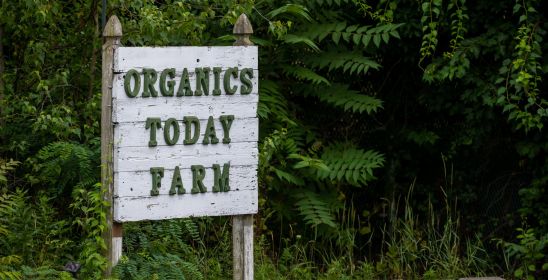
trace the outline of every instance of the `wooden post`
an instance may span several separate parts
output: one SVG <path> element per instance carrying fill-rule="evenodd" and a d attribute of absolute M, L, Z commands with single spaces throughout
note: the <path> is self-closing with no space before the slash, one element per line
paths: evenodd
<path fill-rule="evenodd" d="M 104 238 L 107 248 L 105 253 L 109 261 L 106 275 L 110 275 L 112 267 L 117 263 L 121 255 L 122 239 L 122 225 L 113 222 L 113 167 L 113 133 L 114 129 L 112 121 L 112 96 L 114 60 L 114 55 L 116 50 L 120 45 L 120 40 L 122 36 L 122 27 L 118 18 L 114 15 L 109 18 L 102 35 L 104 39 L 102 50 L 102 102 L 101 125 L 101 180 L 104 193 L 104 200 L 108 202 L 109 206 L 106 212 L 107 228 L 104 234 Z"/>
<path fill-rule="evenodd" d="M 249 214 L 250 215 L 241 215 L 233 216 L 232 218 L 233 262 L 233 280 L 250 280 L 254 279 L 253 240 L 253 215 Z M 236 40 L 233 45 L 236 46 L 251 46 L 254 44 L 250 41 L 249 36 L 254 33 L 252 27 L 246 15 L 245 14 L 241 14 L 234 26 L 233 33 L 236 37 Z"/>

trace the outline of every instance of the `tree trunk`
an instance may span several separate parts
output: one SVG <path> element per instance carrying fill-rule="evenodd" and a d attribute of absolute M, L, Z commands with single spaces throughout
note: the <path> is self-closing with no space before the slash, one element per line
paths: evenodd
<path fill-rule="evenodd" d="M 3 36 L 3 29 L 1 25 L 0 26 L 0 126 L 3 126 L 4 122 L 3 111 L 3 104 L 2 104 L 4 99 L 5 89 L 4 78 L 3 78 L 5 70 L 4 58 L 3 49 L 3 42 L 2 44 Z"/>

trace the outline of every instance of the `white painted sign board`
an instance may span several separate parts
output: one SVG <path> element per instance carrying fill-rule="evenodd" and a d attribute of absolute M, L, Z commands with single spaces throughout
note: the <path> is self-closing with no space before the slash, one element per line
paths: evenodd
<path fill-rule="evenodd" d="M 257 212 L 258 120 L 257 116 L 258 92 L 258 67 L 257 46 L 231 46 L 227 47 L 119 47 L 114 54 L 113 109 L 114 141 L 114 192 L 113 219 L 117 222 L 166 219 L 188 217 L 253 214 Z"/>

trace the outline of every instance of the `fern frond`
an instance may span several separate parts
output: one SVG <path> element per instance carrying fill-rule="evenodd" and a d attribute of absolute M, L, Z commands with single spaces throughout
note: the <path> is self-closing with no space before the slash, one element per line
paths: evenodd
<path fill-rule="evenodd" d="M 13 171 L 18 164 L 20 163 L 19 161 L 15 161 L 12 159 L 9 160 L 11 161 L 6 161 L 2 159 L 0 159 L 0 183 L 5 182 L 7 182 L 7 178 L 5 176 L 8 171 Z"/>
<path fill-rule="evenodd" d="M 287 135 L 288 139 L 291 139 L 291 142 L 295 144 L 295 148 L 292 148 L 292 153 L 296 153 L 300 150 L 304 148 L 310 140 L 309 138 L 315 139 L 316 137 L 317 136 L 310 135 L 310 131 L 308 127 L 307 128 L 305 124 L 300 124 L 297 126 L 293 126 L 288 128 L 287 131 Z"/>
<path fill-rule="evenodd" d="M 183 219 L 183 223 L 187 232 L 188 232 L 192 239 L 194 241 L 198 243 L 202 243 L 202 239 L 200 237 L 199 230 L 197 224 L 190 219 L 191 218 L 185 218 L 187 219 Z"/>
<path fill-rule="evenodd" d="M 320 6 L 326 5 L 330 6 L 334 5 L 341 6 L 341 4 L 348 4 L 350 0 L 316 0 L 315 3 L 316 3 Z"/>
<path fill-rule="evenodd" d="M 376 112 L 382 107 L 382 101 L 371 96 L 361 94 L 357 91 L 348 89 L 348 85 L 334 84 L 330 87 L 326 88 L 311 88 L 313 87 L 305 88 L 304 94 L 314 96 L 325 102 L 341 108 L 345 111 L 350 111 L 356 113 L 361 113 L 365 112 L 369 114 Z"/>
<path fill-rule="evenodd" d="M 308 46 L 313 50 L 317 52 L 321 51 L 320 50 L 316 43 L 315 43 L 310 39 L 306 37 L 297 35 L 295 34 L 286 34 L 285 39 L 284 37 L 284 42 L 290 44 L 298 44 L 302 43 Z"/>
<path fill-rule="evenodd" d="M 329 171 L 323 170 L 317 170 L 317 175 L 320 180 L 340 181 L 344 181 L 354 186 L 359 186 L 366 185 L 367 183 L 375 178 L 373 170 L 383 166 L 384 162 L 384 156 L 378 152 L 373 150 L 364 150 L 356 147 L 350 144 L 342 143 L 337 143 L 327 147 L 321 157 L 324 163 L 329 167 Z"/>
<path fill-rule="evenodd" d="M 8 256 L 0 257 L 0 266 L 5 265 L 10 265 L 17 264 L 21 263 L 21 257 L 20 257 L 16 255 L 10 255 Z"/>
<path fill-rule="evenodd" d="M 269 12 L 266 16 L 271 19 L 277 16 L 287 14 L 297 16 L 304 19 L 308 21 L 311 21 L 312 19 L 307 8 L 301 5 L 295 4 L 287 4 L 283 6 L 273 10 Z"/>
<path fill-rule="evenodd" d="M 196 264 L 182 260 L 179 256 L 171 254 L 154 254 L 150 256 L 147 254 L 134 254 L 130 258 L 126 258 L 117 265 L 114 270 L 115 275 L 121 279 L 184 279 L 196 279 L 201 280 L 205 278 L 200 271 Z"/>
<path fill-rule="evenodd" d="M 336 228 L 337 227 L 335 219 L 331 212 L 329 205 L 321 196 L 313 192 L 304 190 L 306 191 L 299 191 L 295 196 L 298 200 L 295 205 L 296 205 L 300 215 L 301 215 L 307 224 L 313 227 L 317 227 L 319 225 L 324 224 L 330 227 Z"/>
<path fill-rule="evenodd" d="M 180 265 L 181 268 L 187 278 L 185 279 L 193 279 L 200 280 L 204 279 L 204 277 L 196 264 L 184 261 L 182 261 Z"/>
<path fill-rule="evenodd" d="M 27 266 L 21 266 L 22 275 L 23 279 L 42 279 L 46 280 L 61 279 L 67 279 L 66 277 L 70 277 L 68 279 L 72 279 L 69 272 L 56 270 L 48 266 L 41 266 L 36 268 Z"/>
<path fill-rule="evenodd" d="M 287 76 L 290 76 L 295 78 L 299 80 L 309 81 L 313 84 L 319 85 L 321 84 L 330 85 L 329 81 L 325 78 L 312 70 L 304 67 L 298 66 L 286 66 L 282 68 L 284 72 Z"/>
<path fill-rule="evenodd" d="M 0 279 L 3 280 L 18 280 L 22 279 L 22 275 L 20 272 L 16 271 L 1 271 L 0 269 Z"/>
<path fill-rule="evenodd" d="M 97 173 L 99 164 L 97 161 L 98 157 L 97 153 L 93 151 L 89 148 L 81 144 L 65 142 L 54 142 L 42 148 L 37 155 L 38 163 L 34 168 L 39 174 L 39 180 L 45 183 L 53 184 L 59 186 L 59 192 L 68 187 L 73 187 L 77 185 L 83 186 L 82 182 L 87 181 L 84 183 L 96 182 L 98 179 Z M 85 186 L 91 186 L 89 184 Z"/>
<path fill-rule="evenodd" d="M 287 157 L 293 159 L 298 159 L 299 161 L 292 167 L 295 169 L 299 169 L 307 167 L 320 170 L 329 171 L 329 168 L 319 159 L 313 158 L 306 156 L 298 154 L 291 154 Z"/>
<path fill-rule="evenodd" d="M 374 27 L 367 25 L 363 26 L 355 25 L 347 26 L 347 22 L 334 22 L 336 23 L 320 24 L 309 24 L 304 27 L 305 31 L 300 36 L 315 40 L 321 41 L 330 35 L 333 42 L 337 45 L 340 43 L 341 39 L 347 43 L 366 48 L 370 46 L 371 41 L 378 49 L 383 41 L 386 45 L 391 37 L 399 39 L 400 37 L 398 30 L 404 23 L 397 24 L 389 23 L 380 24 Z"/>
<path fill-rule="evenodd" d="M 271 116 L 276 118 L 280 120 L 285 123 L 294 124 L 294 122 L 290 116 L 288 109 L 287 99 L 285 98 L 280 89 L 278 84 L 273 81 L 269 80 L 263 80 L 258 84 L 260 84 L 259 91 L 259 102 L 257 112 L 258 116 L 263 119 L 267 119 Z"/>
<path fill-rule="evenodd" d="M 330 71 L 337 69 L 341 69 L 344 73 L 348 72 L 351 74 L 365 74 L 371 69 L 377 70 L 382 66 L 376 62 L 369 57 L 365 57 L 359 52 L 343 52 L 331 51 L 329 52 L 325 52 L 319 55 L 307 58 L 306 63 L 311 66 L 318 69 L 322 69 L 326 68 Z"/>
<path fill-rule="evenodd" d="M 293 184 L 299 186 L 304 186 L 305 184 L 304 180 L 292 174 L 274 167 L 272 167 L 274 172 L 279 179 L 291 184 Z"/>

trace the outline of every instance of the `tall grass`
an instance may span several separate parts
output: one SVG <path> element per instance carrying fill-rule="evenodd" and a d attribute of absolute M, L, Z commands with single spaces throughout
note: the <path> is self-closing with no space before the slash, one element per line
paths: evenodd
<path fill-rule="evenodd" d="M 434 210 L 432 203 L 428 203 L 428 215 L 425 220 L 420 220 L 411 207 L 410 201 L 413 191 L 414 184 L 412 184 L 405 199 L 403 207 L 403 218 L 397 215 L 399 209 L 397 201 L 392 203 L 396 209 L 392 209 L 388 229 L 383 232 L 384 247 L 381 253 L 381 258 L 377 266 L 379 275 L 389 278 L 412 279 L 454 279 L 466 276 L 483 276 L 488 268 L 487 254 L 478 238 L 471 240 L 462 240 L 458 232 L 460 220 L 451 208 L 449 202 L 445 199 L 445 208 L 441 213 Z"/>

